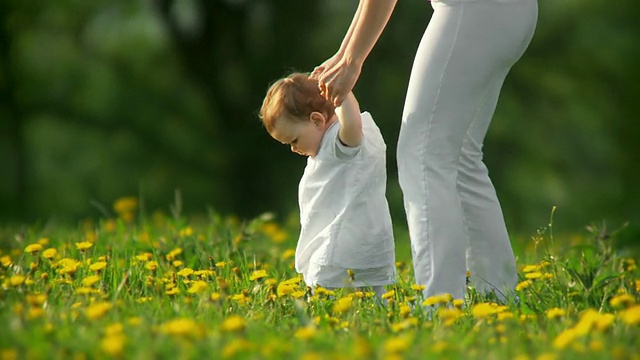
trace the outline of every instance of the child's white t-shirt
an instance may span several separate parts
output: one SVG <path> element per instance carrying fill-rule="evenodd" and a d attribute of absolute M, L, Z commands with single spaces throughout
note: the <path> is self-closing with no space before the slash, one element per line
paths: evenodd
<path fill-rule="evenodd" d="M 340 142 L 338 135 L 341 124 L 337 121 L 328 128 L 324 135 L 316 158 L 309 157 L 299 185 L 299 199 L 301 230 L 297 246 L 295 260 L 296 270 L 303 275 L 307 284 L 328 287 L 343 287 L 344 283 L 331 283 L 336 276 L 323 277 L 323 272 L 334 272 L 350 269 L 356 271 L 356 280 L 368 282 L 367 279 L 358 279 L 358 273 L 367 275 L 370 281 L 388 284 L 393 282 L 395 261 L 394 242 L 389 209 L 385 195 L 386 187 L 386 145 L 377 126 L 368 112 L 362 113 L 363 136 L 362 143 L 356 147 L 348 147 Z M 380 283 L 367 283 L 367 285 L 384 285 Z"/>

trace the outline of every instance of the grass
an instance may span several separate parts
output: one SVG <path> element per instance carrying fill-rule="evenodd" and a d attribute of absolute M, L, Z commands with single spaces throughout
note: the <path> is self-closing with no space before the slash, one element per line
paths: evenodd
<path fill-rule="evenodd" d="M 385 307 L 378 304 L 371 293 L 347 290 L 317 292 L 312 297 L 292 266 L 297 228 L 294 218 L 277 222 L 269 214 L 247 221 L 212 213 L 199 222 L 179 215 L 136 216 L 135 199 L 123 199 L 114 206 L 119 217 L 84 223 L 76 229 L 37 226 L 0 230 L 5 246 L 0 253 L 0 359 L 94 358 L 169 359 L 217 358 L 232 359 L 405 359 L 439 358 L 456 359 L 639 359 L 640 311 L 640 282 L 635 258 L 613 247 L 613 235 L 596 228 L 583 234 L 559 238 L 553 234 L 552 224 L 516 245 L 520 282 L 516 294 L 520 300 L 499 304 L 470 288 L 466 299 L 452 299 L 446 295 L 422 299 L 421 288 L 413 283 L 406 237 L 398 236 L 398 284 L 387 289 Z"/>

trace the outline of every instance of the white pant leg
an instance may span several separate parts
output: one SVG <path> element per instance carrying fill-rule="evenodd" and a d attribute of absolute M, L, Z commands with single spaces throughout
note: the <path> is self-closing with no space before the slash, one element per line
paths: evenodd
<path fill-rule="evenodd" d="M 403 193 L 412 246 L 416 283 L 426 285 L 425 297 L 441 293 L 450 293 L 456 298 L 463 298 L 465 289 L 466 249 L 478 238 L 492 238 L 494 233 L 500 233 L 500 240 L 479 240 L 484 245 L 473 248 L 477 254 L 488 247 L 498 246 L 502 249 L 492 249 L 491 257 L 512 255 L 499 205 L 481 158 L 481 145 L 493 112 L 501 84 L 509 69 L 521 55 L 531 39 L 537 15 L 537 4 L 535 0 L 516 0 L 506 3 L 490 0 L 463 1 L 457 0 L 433 1 L 434 13 L 419 46 L 411 73 L 398 145 L 399 178 Z M 480 156 L 468 156 L 475 151 L 471 146 L 462 147 L 473 142 L 480 151 Z M 484 224 L 487 218 L 492 219 L 491 231 L 486 230 Z"/>
<path fill-rule="evenodd" d="M 500 89 L 505 76 L 495 78 L 488 87 L 482 102 L 483 106 L 478 108 L 464 140 L 459 162 L 457 182 L 457 188 L 463 212 L 464 226 L 467 232 L 468 238 L 466 258 L 466 265 L 471 274 L 471 286 L 481 293 L 493 291 L 503 300 L 505 295 L 517 285 L 517 275 L 514 256 L 500 205 L 487 168 L 483 162 L 482 143 L 487 131 L 496 106 Z"/>

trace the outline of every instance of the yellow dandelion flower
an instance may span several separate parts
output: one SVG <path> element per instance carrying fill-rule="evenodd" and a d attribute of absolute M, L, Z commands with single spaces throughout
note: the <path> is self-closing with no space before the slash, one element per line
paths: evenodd
<path fill-rule="evenodd" d="M 124 330 L 124 326 L 120 323 L 114 323 L 105 327 L 105 335 L 109 336 L 110 335 L 116 335 L 122 333 Z"/>
<path fill-rule="evenodd" d="M 418 318 L 413 317 L 409 317 L 398 323 L 391 324 L 391 328 L 392 332 L 396 333 L 409 329 L 415 328 L 418 326 L 419 322 Z"/>
<path fill-rule="evenodd" d="M 47 299 L 47 294 L 35 293 L 33 294 L 27 294 L 26 297 L 27 303 L 31 305 L 32 306 L 41 306 Z"/>
<path fill-rule="evenodd" d="M 411 307 L 405 304 L 402 304 L 400 307 L 399 311 L 399 315 L 404 318 L 405 318 L 410 315 L 411 311 Z"/>
<path fill-rule="evenodd" d="M 634 304 L 636 300 L 634 296 L 633 296 L 629 294 L 625 293 L 614 297 L 610 300 L 610 304 L 615 308 L 619 308 L 628 307 Z"/>
<path fill-rule="evenodd" d="M 172 287 L 165 291 L 166 296 L 167 295 L 172 296 L 180 293 L 180 289 L 177 287 Z"/>
<path fill-rule="evenodd" d="M 82 262 L 69 258 L 64 258 L 55 263 L 55 266 L 59 268 L 67 268 L 73 271 L 74 272 L 76 271 L 78 267 L 82 266 Z"/>
<path fill-rule="evenodd" d="M 368 339 L 364 336 L 356 335 L 354 340 L 353 351 L 356 359 L 363 359 L 372 358 L 373 354 L 373 347 Z"/>
<path fill-rule="evenodd" d="M 250 277 L 250 280 L 256 280 L 264 278 L 268 276 L 267 271 L 263 269 L 259 270 L 257 270 L 252 273 Z"/>
<path fill-rule="evenodd" d="M 454 299 L 452 303 L 453 306 L 459 309 L 461 309 L 464 304 L 464 299 Z"/>
<path fill-rule="evenodd" d="M 15 287 L 22 285 L 25 282 L 26 278 L 25 276 L 19 275 L 13 275 L 9 280 L 9 285 Z"/>
<path fill-rule="evenodd" d="M 25 253 L 33 254 L 39 252 L 43 250 L 43 246 L 41 244 L 37 243 L 33 244 L 31 244 L 27 246 L 24 250 Z"/>
<path fill-rule="evenodd" d="M 50 260 L 56 257 L 57 255 L 57 249 L 53 248 L 49 248 L 45 250 L 44 250 L 42 254 L 43 257 Z"/>
<path fill-rule="evenodd" d="M 397 337 L 393 337 L 386 340 L 383 345 L 384 352 L 388 354 L 397 354 L 405 352 L 409 348 L 411 344 L 413 339 L 409 336 L 399 336 Z"/>
<path fill-rule="evenodd" d="M 136 197 L 130 196 L 126 196 L 128 197 L 123 197 L 116 200 L 113 205 L 115 212 L 121 215 L 133 212 L 137 209 L 138 201 Z"/>
<path fill-rule="evenodd" d="M 295 290 L 292 294 L 291 292 L 291 297 L 295 298 L 296 299 L 301 298 L 306 295 L 306 291 L 300 290 L 296 291 Z"/>
<path fill-rule="evenodd" d="M 450 347 L 449 343 L 448 343 L 444 341 L 438 341 L 434 343 L 431 348 L 433 352 L 437 353 L 441 353 L 448 349 Z"/>
<path fill-rule="evenodd" d="M 637 268 L 636 264 L 635 259 L 631 258 L 627 258 L 623 263 L 623 270 L 627 272 L 631 272 L 635 270 Z"/>
<path fill-rule="evenodd" d="M 111 303 L 105 302 L 98 302 L 91 305 L 85 309 L 85 316 L 90 320 L 96 320 L 104 316 L 113 306 Z"/>
<path fill-rule="evenodd" d="M 540 269 L 538 265 L 526 265 L 522 268 L 522 272 L 527 273 L 537 271 Z"/>
<path fill-rule="evenodd" d="M 602 332 L 606 331 L 612 327 L 612 326 L 615 321 L 615 316 L 609 313 L 605 313 L 600 315 L 600 316 L 596 321 L 595 328 Z"/>
<path fill-rule="evenodd" d="M 216 292 L 210 294 L 210 300 L 214 302 L 216 302 L 220 300 L 221 298 L 221 294 Z"/>
<path fill-rule="evenodd" d="M 629 325 L 640 325 L 640 305 L 635 305 L 635 306 L 628 308 L 620 313 L 619 315 L 620 317 L 623 321 L 624 322 Z"/>
<path fill-rule="evenodd" d="M 199 324 L 195 321 L 191 319 L 180 318 L 178 319 L 170 320 L 160 325 L 159 330 L 161 333 L 173 336 L 191 337 L 198 338 L 202 338 L 205 334 L 205 329 Z"/>
<path fill-rule="evenodd" d="M 127 323 L 132 326 L 138 326 L 142 324 L 142 318 L 138 317 L 132 317 L 128 319 L 127 318 Z"/>
<path fill-rule="evenodd" d="M 92 247 L 93 245 L 93 243 L 86 241 L 83 242 L 75 243 L 76 249 L 80 251 L 84 251 Z"/>
<path fill-rule="evenodd" d="M 443 305 L 449 303 L 453 300 L 453 296 L 450 294 L 444 293 L 446 294 L 440 294 L 429 297 L 425 300 L 423 301 L 423 305 L 426 306 Z"/>
<path fill-rule="evenodd" d="M 498 312 L 497 307 L 495 304 L 491 303 L 481 303 L 473 306 L 472 310 L 472 314 L 475 318 L 480 319 L 486 318 L 487 317 Z"/>
<path fill-rule="evenodd" d="M 9 255 L 5 255 L 5 256 L 0 257 L 0 265 L 1 263 L 4 267 L 8 267 L 12 264 L 12 260 L 10 256 Z"/>
<path fill-rule="evenodd" d="M 581 336 L 587 334 L 595 327 L 597 322 L 601 315 L 597 310 L 591 309 L 587 309 L 581 314 L 578 323 L 574 327 L 577 334 Z"/>
<path fill-rule="evenodd" d="M 412 290 L 420 292 L 424 290 L 425 289 L 425 285 L 413 284 L 412 283 L 411 288 Z"/>
<path fill-rule="evenodd" d="M 98 262 L 91 264 L 89 267 L 90 270 L 98 272 L 101 271 L 106 268 L 107 264 L 105 261 L 98 261 Z"/>
<path fill-rule="evenodd" d="M 337 300 L 333 306 L 332 311 L 335 314 L 342 314 L 350 310 L 353 304 L 353 298 L 348 296 L 347 297 L 343 297 Z"/>
<path fill-rule="evenodd" d="M 549 319 L 557 319 L 562 317 L 566 315 L 566 311 L 564 309 L 558 308 L 551 308 L 546 311 L 546 317 Z"/>
<path fill-rule="evenodd" d="M 530 272 L 525 274 L 525 278 L 530 279 L 537 279 L 543 277 L 543 274 L 540 272 L 534 271 L 536 272 Z"/>
<path fill-rule="evenodd" d="M 262 224 L 261 228 L 262 232 L 268 236 L 274 243 L 279 244 L 283 242 L 287 239 L 287 234 L 277 223 L 273 222 L 269 222 Z"/>
<path fill-rule="evenodd" d="M 298 290 L 298 284 L 294 284 L 282 282 L 277 286 L 277 295 L 280 297 L 288 295 Z"/>
<path fill-rule="evenodd" d="M 281 258 L 282 260 L 286 260 L 295 256 L 295 249 L 287 249 L 282 253 Z"/>
<path fill-rule="evenodd" d="M 528 321 L 533 321 L 537 320 L 537 316 L 534 314 L 521 314 L 519 317 L 520 323 L 524 323 Z"/>
<path fill-rule="evenodd" d="M 82 284 L 89 287 L 100 281 L 101 277 L 97 275 L 86 276 L 82 281 Z"/>
<path fill-rule="evenodd" d="M 179 236 L 185 238 L 183 237 L 188 237 L 193 235 L 194 233 L 194 231 L 192 227 L 188 226 L 189 227 L 184 228 L 179 231 Z"/>
<path fill-rule="evenodd" d="M 153 272 L 157 270 L 158 266 L 159 266 L 157 261 L 149 261 L 145 264 L 145 268 L 148 270 Z"/>
<path fill-rule="evenodd" d="M 442 319 L 447 325 L 451 325 L 456 320 L 460 317 L 464 315 L 461 309 L 455 307 L 453 308 L 442 307 L 438 308 L 436 315 L 437 314 L 438 318 Z"/>
<path fill-rule="evenodd" d="M 222 350 L 222 359 L 228 359 L 237 358 L 239 354 L 252 348 L 251 343 L 244 339 L 240 338 L 236 338 L 227 343 Z"/>
<path fill-rule="evenodd" d="M 169 252 L 165 257 L 167 260 L 168 261 L 173 261 L 178 255 L 182 254 L 183 250 L 182 248 L 178 247 Z"/>
<path fill-rule="evenodd" d="M 246 321 L 240 316 L 236 315 L 232 315 L 223 320 L 220 326 L 220 330 L 224 332 L 238 332 L 243 331 L 246 327 Z"/>
<path fill-rule="evenodd" d="M 595 352 L 599 352 L 603 350 L 604 348 L 604 344 L 601 340 L 595 339 L 589 343 L 589 350 Z"/>
<path fill-rule="evenodd" d="M 508 312 L 508 311 L 506 312 L 501 312 L 497 314 L 497 320 L 500 321 L 504 321 L 509 320 L 514 318 L 514 314 L 512 312 Z"/>
<path fill-rule="evenodd" d="M 16 349 L 0 349 L 0 359 L 7 360 L 15 360 L 19 359 L 18 352 Z"/>
<path fill-rule="evenodd" d="M 238 302 L 238 304 L 242 305 L 246 305 L 251 299 L 251 298 L 247 296 L 243 293 L 239 293 L 241 294 L 236 294 L 230 297 L 231 300 Z"/>
<path fill-rule="evenodd" d="M 187 291 L 188 293 L 195 294 L 200 293 L 208 289 L 209 286 L 208 286 L 207 282 L 198 280 L 199 281 L 194 281 L 191 286 Z"/>
<path fill-rule="evenodd" d="M 321 296 L 325 296 L 329 297 L 331 296 L 335 296 L 335 292 L 333 290 L 329 290 L 323 287 L 319 286 L 317 286 L 314 290 L 314 295 Z"/>
<path fill-rule="evenodd" d="M 149 252 L 145 252 L 145 253 L 140 254 L 135 257 L 138 260 L 144 262 L 149 261 L 153 258 L 153 254 Z"/>
<path fill-rule="evenodd" d="M 45 314 L 45 310 L 43 308 L 39 307 L 33 307 L 29 309 L 26 315 L 27 320 L 31 320 L 36 319 L 41 317 Z"/>
<path fill-rule="evenodd" d="M 194 274 L 195 271 L 192 269 L 189 268 L 185 268 L 177 272 L 177 275 L 184 277 L 187 277 L 193 274 Z"/>
<path fill-rule="evenodd" d="M 202 277 L 207 276 L 211 276 L 215 275 L 215 272 L 212 270 L 204 269 L 206 270 L 198 270 L 194 271 L 193 275 Z"/>
<path fill-rule="evenodd" d="M 553 345 L 556 349 L 563 349 L 565 348 L 573 342 L 578 336 L 578 335 L 575 329 L 571 328 L 569 328 L 560 333 L 554 340 Z"/>
<path fill-rule="evenodd" d="M 307 340 L 311 339 L 315 337 L 318 331 L 317 331 L 316 327 L 312 326 L 306 326 L 304 327 L 298 328 L 294 334 L 294 337 L 301 340 Z"/>
<path fill-rule="evenodd" d="M 219 262 L 216 262 L 215 265 L 216 268 L 225 268 L 223 267 L 227 266 L 227 262 L 223 261 Z"/>
<path fill-rule="evenodd" d="M 515 290 L 517 291 L 521 291 L 525 289 L 530 287 L 533 283 L 532 280 L 526 280 L 517 284 Z"/>
<path fill-rule="evenodd" d="M 381 298 L 386 300 L 391 299 L 395 297 L 395 290 L 391 290 L 383 294 L 382 294 Z"/>
<path fill-rule="evenodd" d="M 13 309 L 14 313 L 18 315 L 22 315 L 24 312 L 25 308 L 24 304 L 20 303 L 16 303 L 18 304 L 14 304 Z"/>
<path fill-rule="evenodd" d="M 121 356 L 124 351 L 126 340 L 126 336 L 122 334 L 116 334 L 114 335 L 110 335 L 106 336 L 101 340 L 100 345 L 102 350 L 109 355 L 115 357 Z"/>

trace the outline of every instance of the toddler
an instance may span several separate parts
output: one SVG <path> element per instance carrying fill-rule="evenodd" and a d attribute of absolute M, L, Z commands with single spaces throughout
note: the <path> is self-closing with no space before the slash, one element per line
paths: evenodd
<path fill-rule="evenodd" d="M 309 287 L 321 286 L 328 289 L 346 287 L 371 287 L 379 298 L 385 291 L 384 286 L 395 283 L 395 260 L 394 241 L 388 204 L 385 196 L 386 186 L 386 145 L 377 126 L 368 112 L 361 113 L 357 99 L 350 92 L 340 107 L 336 108 L 322 96 L 317 81 L 302 73 L 294 73 L 277 81 L 269 88 L 261 108 L 259 116 L 269 134 L 276 140 L 291 147 L 291 151 L 307 157 L 307 164 L 298 189 L 301 229 L 295 255 L 295 267 Z"/>

